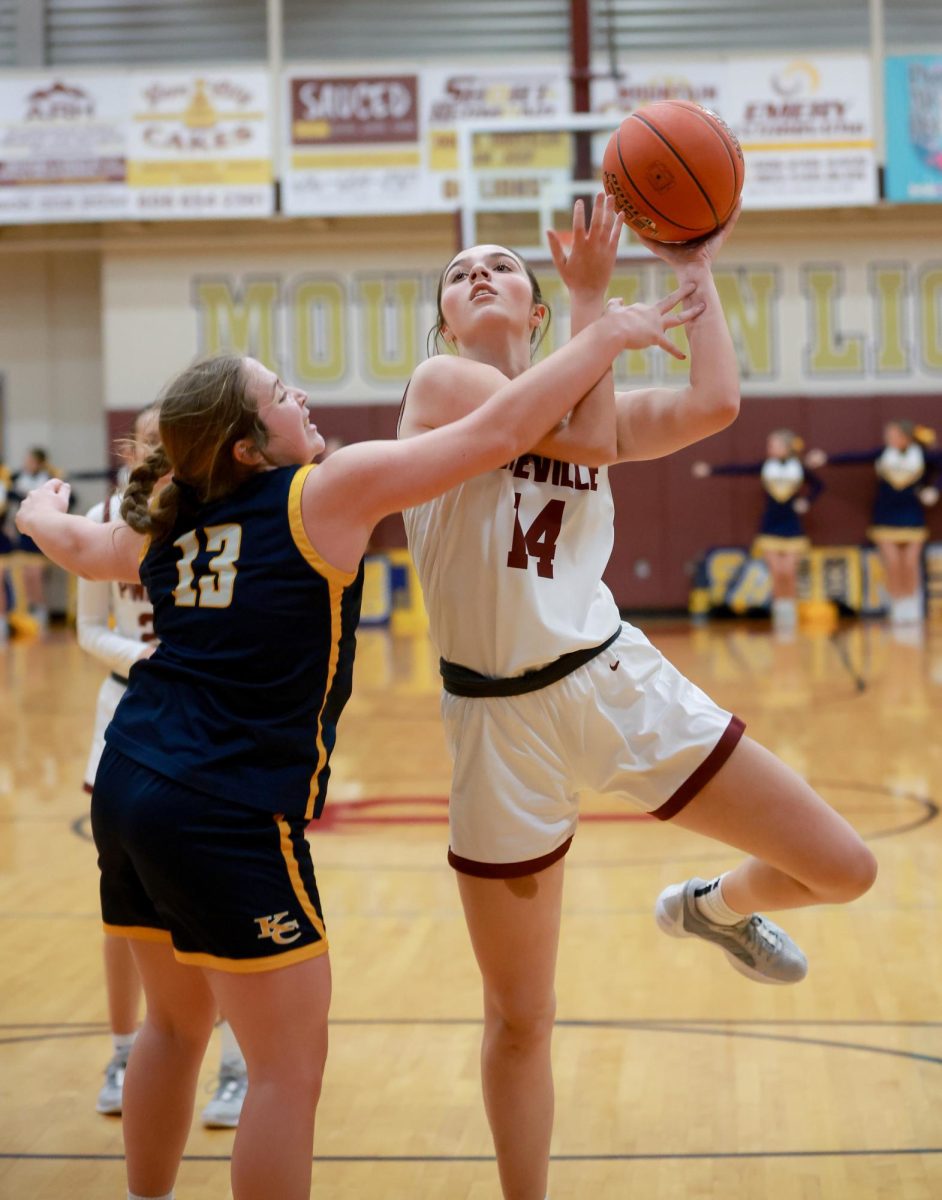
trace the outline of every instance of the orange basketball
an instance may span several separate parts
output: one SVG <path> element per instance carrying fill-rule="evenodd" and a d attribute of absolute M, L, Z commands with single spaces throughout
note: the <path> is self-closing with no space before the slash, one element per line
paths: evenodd
<path fill-rule="evenodd" d="M 631 113 L 611 136 L 602 161 L 604 190 L 613 196 L 629 227 L 654 241 L 685 242 L 710 234 L 728 218 L 740 196 L 744 177 L 744 162 L 741 148 L 734 134 L 717 115 L 695 103 L 682 100 L 664 100 L 643 106 Z"/>

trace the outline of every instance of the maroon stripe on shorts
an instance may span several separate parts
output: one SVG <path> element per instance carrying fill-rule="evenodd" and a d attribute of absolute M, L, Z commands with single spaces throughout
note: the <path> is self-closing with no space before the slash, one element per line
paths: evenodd
<path fill-rule="evenodd" d="M 534 874 L 546 869 L 565 856 L 572 842 L 572 835 L 567 840 L 550 853 L 538 858 L 519 862 L 501 863 L 483 863 L 463 858 L 457 855 L 449 848 L 448 855 L 448 863 L 456 870 L 464 874 L 481 878 L 502 879 L 517 878 Z"/>
<path fill-rule="evenodd" d="M 669 820 L 682 810 L 715 775 L 730 756 L 741 738 L 745 730 L 745 723 L 734 714 L 721 737 L 705 760 L 700 765 L 663 805 L 652 811 L 650 815 L 660 820 Z"/>

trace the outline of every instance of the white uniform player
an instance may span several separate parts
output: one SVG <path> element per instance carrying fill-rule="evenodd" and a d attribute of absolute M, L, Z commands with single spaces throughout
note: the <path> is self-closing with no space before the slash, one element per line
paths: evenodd
<path fill-rule="evenodd" d="M 78 582 L 77 633 L 80 646 L 107 666 L 110 672 L 101 685 L 98 696 L 94 731 L 84 778 L 86 790 L 90 793 L 104 745 L 104 733 L 126 688 L 128 673 L 135 662 L 151 653 L 154 641 L 152 606 L 142 585 L 84 580 Z M 88 513 L 89 518 L 98 522 L 120 520 L 120 496 L 114 493 L 107 501 L 95 505 Z"/>
<path fill-rule="evenodd" d="M 442 656 L 446 691 L 442 703 L 447 737 L 455 763 L 450 808 L 452 865 L 466 874 L 503 877 L 526 874 L 550 864 L 565 853 L 577 826 L 579 793 L 587 790 L 621 796 L 663 820 L 678 812 L 730 755 L 745 726 L 682 676 L 639 631 L 622 622 L 615 601 L 602 579 L 614 543 L 613 504 L 607 471 L 525 454 L 499 471 L 489 472 L 404 515 L 409 544 L 422 585 L 433 639 Z"/>

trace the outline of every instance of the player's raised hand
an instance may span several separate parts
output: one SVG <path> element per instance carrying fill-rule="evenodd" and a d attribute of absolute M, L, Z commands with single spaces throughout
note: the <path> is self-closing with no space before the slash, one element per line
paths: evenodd
<path fill-rule="evenodd" d="M 687 357 L 667 336 L 668 330 L 684 325 L 699 315 L 705 308 L 704 302 L 698 302 L 675 312 L 671 312 L 695 290 L 695 284 L 688 282 L 654 304 L 649 305 L 638 303 L 626 306 L 620 298 L 611 299 L 606 306 L 606 317 L 612 317 L 617 323 L 626 349 L 644 349 L 656 345 L 681 361 Z"/>
<path fill-rule="evenodd" d="M 735 226 L 742 211 L 742 203 L 741 198 L 725 222 L 710 235 L 683 243 L 657 242 L 643 237 L 639 238 L 652 252 L 677 270 L 689 265 L 709 266 L 714 260 Z"/>
<path fill-rule="evenodd" d="M 30 535 L 33 519 L 49 511 L 67 513 L 70 493 L 70 485 L 59 479 L 50 479 L 37 488 L 28 493 L 21 503 L 16 515 L 15 523 L 20 532 Z"/>
<path fill-rule="evenodd" d="M 546 231 L 552 257 L 561 278 L 571 293 L 586 293 L 604 295 L 609 283 L 616 258 L 619 239 L 624 220 L 622 213 L 616 213 L 613 197 L 600 193 L 596 197 L 588 227 L 586 226 L 584 202 L 579 198 L 574 204 L 571 239 L 566 247 L 556 230 Z"/>

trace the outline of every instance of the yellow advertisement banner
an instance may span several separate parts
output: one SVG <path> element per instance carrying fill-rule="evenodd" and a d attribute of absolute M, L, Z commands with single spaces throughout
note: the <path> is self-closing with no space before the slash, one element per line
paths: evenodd
<path fill-rule="evenodd" d="M 346 152 L 330 151 L 308 151 L 296 153 L 291 156 L 291 167 L 296 170 L 365 169 L 384 167 L 417 167 L 422 164 L 419 149 L 385 150 L 364 149 Z"/>
<path fill-rule="evenodd" d="M 209 160 L 186 162 L 177 160 L 169 162 L 155 161 L 129 162 L 127 175 L 129 185 L 136 188 L 205 185 L 241 185 L 270 183 L 272 177 L 271 162 L 267 159 L 245 159 L 241 160 L 215 161 Z"/>

